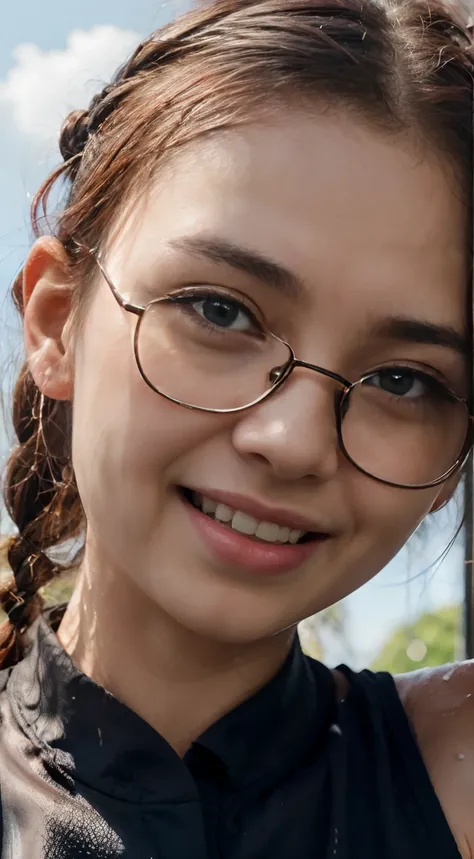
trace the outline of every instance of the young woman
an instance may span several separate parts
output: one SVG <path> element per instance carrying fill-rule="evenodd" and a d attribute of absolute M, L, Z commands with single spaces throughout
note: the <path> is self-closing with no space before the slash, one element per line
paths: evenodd
<path fill-rule="evenodd" d="M 18 440 L 4 478 L 7 504 L 19 531 L 8 547 L 13 576 L 1 595 L 8 620 L 2 628 L 0 690 L 0 786 L 3 814 L 3 859 L 116 859 L 330 859 L 454 859 L 474 851 L 471 665 L 461 667 L 444 683 L 445 670 L 393 681 L 390 676 L 329 669 L 301 655 L 296 624 L 352 592 L 386 565 L 427 515 L 449 501 L 470 447 L 472 52 L 466 32 L 440 6 L 397 0 L 384 7 L 374 0 L 216 0 L 146 40 L 91 105 L 67 118 L 59 140 L 64 163 L 40 190 L 33 210 L 38 237 L 13 292 L 24 321 L 27 363 L 16 386 L 13 415 Z M 56 549 L 85 538 L 74 595 L 68 606 L 44 612 L 40 589 L 63 569 Z M 56 212 L 47 202 L 59 179 L 66 181 L 66 199 Z"/>

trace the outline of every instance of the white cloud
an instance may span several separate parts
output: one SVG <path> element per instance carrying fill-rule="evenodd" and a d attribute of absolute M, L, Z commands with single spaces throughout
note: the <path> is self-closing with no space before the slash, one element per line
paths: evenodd
<path fill-rule="evenodd" d="M 9 106 L 17 130 L 31 140 L 35 140 L 42 145 L 51 143 L 57 139 L 60 126 L 70 110 L 86 107 L 94 93 L 100 90 L 140 41 L 138 33 L 112 26 L 96 27 L 88 31 L 75 30 L 70 33 L 66 47 L 60 50 L 43 51 L 33 43 L 20 44 L 14 51 L 14 63 L 5 80 L 0 81 L 0 102 Z"/>

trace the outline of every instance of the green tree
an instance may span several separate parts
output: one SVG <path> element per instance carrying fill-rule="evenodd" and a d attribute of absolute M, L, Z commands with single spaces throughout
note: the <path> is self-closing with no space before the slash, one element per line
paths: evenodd
<path fill-rule="evenodd" d="M 400 627 L 394 631 L 371 666 L 375 670 L 385 670 L 394 673 L 405 673 L 419 668 L 430 667 L 451 662 L 459 657 L 461 652 L 462 608 L 457 605 L 443 608 L 437 611 L 424 614 L 413 624 Z"/>

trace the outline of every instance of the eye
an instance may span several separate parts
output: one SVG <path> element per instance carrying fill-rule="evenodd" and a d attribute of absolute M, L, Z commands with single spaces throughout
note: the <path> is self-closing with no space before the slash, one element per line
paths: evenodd
<path fill-rule="evenodd" d="M 394 397 L 415 400 L 423 398 L 449 398 L 449 391 L 443 384 L 427 373 L 404 367 L 392 367 L 383 369 L 365 379 L 363 384 L 378 388 Z"/>
<path fill-rule="evenodd" d="M 174 303 L 187 306 L 188 311 L 195 315 L 205 324 L 217 330 L 239 332 L 252 332 L 261 331 L 261 326 L 252 313 L 244 304 L 228 296 L 217 293 L 194 293 L 174 296 L 170 298 Z"/>
<path fill-rule="evenodd" d="M 222 328 L 236 330 L 246 330 L 253 325 L 246 309 L 237 303 L 217 296 L 207 298 L 203 300 L 197 301 L 192 305 L 196 311 L 212 324 Z"/>

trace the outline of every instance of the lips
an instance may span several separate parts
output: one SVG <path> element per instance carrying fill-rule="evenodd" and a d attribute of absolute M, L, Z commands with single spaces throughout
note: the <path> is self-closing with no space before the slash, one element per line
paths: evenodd
<path fill-rule="evenodd" d="M 205 515 L 223 525 L 239 533 L 268 543 L 293 545 L 328 536 L 327 532 L 316 526 L 314 522 L 292 512 L 266 506 L 254 500 L 235 494 L 209 490 L 201 491 L 181 488 L 186 500 Z"/>
<path fill-rule="evenodd" d="M 302 517 L 294 517 L 285 511 L 272 509 L 255 502 L 249 502 L 241 496 L 224 493 L 199 492 L 180 487 L 180 495 L 185 509 L 203 547 L 209 555 L 209 559 L 218 562 L 223 573 L 232 576 L 236 573 L 255 574 L 272 577 L 294 573 L 328 540 L 329 535 L 303 527 L 298 529 L 289 527 L 296 524 L 305 525 L 309 522 Z M 208 509 L 211 503 L 216 512 L 219 505 L 226 505 L 230 510 L 224 510 L 224 518 L 229 518 L 229 522 L 222 522 L 202 510 L 205 498 Z M 289 537 L 292 530 L 302 535 L 299 542 L 290 542 Z M 286 536 L 288 530 L 288 542 L 274 541 L 269 538 Z"/>
<path fill-rule="evenodd" d="M 253 498 L 233 492 L 227 492 L 216 489 L 205 489 L 201 487 L 193 486 L 182 490 L 187 493 L 193 493 L 209 498 L 219 503 L 226 504 L 234 510 L 239 510 L 264 522 L 273 522 L 278 525 L 286 526 L 292 529 L 304 532 L 311 531 L 318 534 L 330 534 L 330 529 L 303 514 L 296 513 L 292 510 L 286 510 L 280 507 L 271 507 Z"/>
<path fill-rule="evenodd" d="M 259 520 L 255 517 L 240 510 L 234 509 L 223 503 L 193 492 L 190 499 L 194 506 L 208 516 L 216 521 L 226 525 L 238 533 L 270 543 L 283 544 L 287 543 L 296 544 L 307 535 L 299 529 L 293 529 L 288 525 L 281 526 L 276 523 L 265 520 Z"/>

